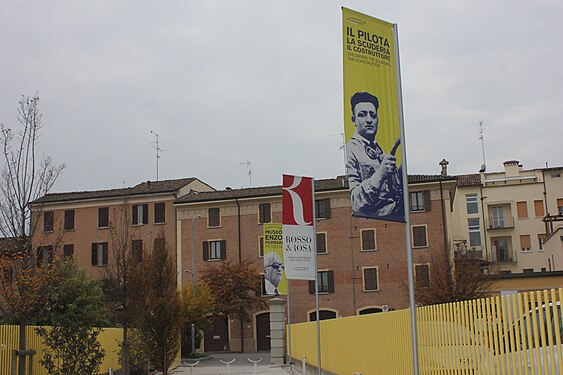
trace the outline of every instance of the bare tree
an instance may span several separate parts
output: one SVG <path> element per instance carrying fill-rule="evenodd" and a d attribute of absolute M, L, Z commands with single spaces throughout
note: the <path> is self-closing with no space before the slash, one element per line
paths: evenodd
<path fill-rule="evenodd" d="M 8 312 L 19 325 L 19 359 L 18 374 L 23 375 L 25 371 L 26 326 L 34 321 L 42 303 L 41 290 L 46 273 L 38 269 L 36 255 L 32 243 L 37 233 L 38 217 L 41 209 L 40 205 L 34 208 L 34 216 L 32 217 L 32 202 L 49 191 L 64 168 L 64 164 L 56 165 L 49 156 L 39 157 L 36 151 L 42 116 L 39 110 L 39 97 L 30 97 L 22 96 L 18 106 L 18 128 L 13 130 L 1 123 L 0 128 L 0 140 L 2 144 L 4 163 L 0 178 L 0 232 L 10 248 L 4 250 L 1 259 L 5 271 L 0 278 L 0 290 L 3 296 L 0 300 L 0 306 L 4 313 Z"/>
<path fill-rule="evenodd" d="M 483 272 L 483 265 L 481 261 L 466 254 L 458 254 L 453 260 L 453 271 L 449 261 L 443 256 L 435 255 L 430 256 L 430 273 L 427 280 L 428 284 L 419 279 L 415 284 L 415 295 L 417 304 L 422 305 L 438 304 L 483 298 L 489 296 L 495 281 L 494 277 Z"/>
<path fill-rule="evenodd" d="M 142 292 L 142 284 L 139 279 L 140 263 L 143 249 L 133 249 L 133 242 L 137 234 L 135 228 L 131 227 L 130 218 L 131 212 L 127 197 L 124 197 L 121 205 L 112 211 L 112 218 L 110 222 L 111 259 L 106 269 L 104 283 L 104 291 L 109 307 L 112 320 L 123 327 L 123 341 L 121 345 L 122 366 L 124 375 L 130 375 L 129 328 L 133 327 L 137 321 L 140 313 L 140 296 Z"/>

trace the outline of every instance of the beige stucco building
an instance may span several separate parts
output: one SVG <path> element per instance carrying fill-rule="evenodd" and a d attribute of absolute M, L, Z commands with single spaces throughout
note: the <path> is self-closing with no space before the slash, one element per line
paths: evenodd
<path fill-rule="evenodd" d="M 490 271 L 504 274 L 513 273 L 527 273 L 563 270 L 563 262 L 560 237 L 555 234 L 563 224 L 560 220 L 563 209 L 563 167 L 524 170 L 518 161 L 506 161 L 502 172 L 483 173 L 459 176 L 453 208 L 452 244 L 454 251 L 468 252 L 476 257 L 490 262 Z M 546 222 L 551 216 L 553 221 Z"/>

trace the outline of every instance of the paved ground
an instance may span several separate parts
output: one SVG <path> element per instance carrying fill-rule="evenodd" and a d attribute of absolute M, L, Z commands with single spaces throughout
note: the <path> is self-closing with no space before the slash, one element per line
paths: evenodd
<path fill-rule="evenodd" d="M 201 361 L 192 368 L 185 364 L 173 371 L 172 375 L 208 375 L 231 374 L 269 374 L 273 375 L 302 374 L 296 370 L 290 370 L 288 365 L 279 366 L 270 364 L 270 352 L 259 353 L 225 353 L 213 354 L 211 359 Z M 247 359 L 255 361 L 262 359 L 256 366 Z M 227 366 L 224 362 L 230 362 L 235 360 Z"/>

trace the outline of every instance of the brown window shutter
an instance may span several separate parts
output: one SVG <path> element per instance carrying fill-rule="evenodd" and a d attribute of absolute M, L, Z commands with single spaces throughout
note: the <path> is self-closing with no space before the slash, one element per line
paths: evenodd
<path fill-rule="evenodd" d="M 209 259 L 209 243 L 207 241 L 203 241 L 203 259 L 204 261 L 208 261 Z"/>
<path fill-rule="evenodd" d="M 108 244 L 107 242 L 102 244 L 102 252 L 103 250 L 102 257 L 102 263 L 103 265 L 107 265 L 108 263 Z"/>
<path fill-rule="evenodd" d="M 332 271 L 327 271 L 328 279 L 328 292 L 330 293 L 334 293 L 335 290 L 334 285 L 334 272 Z"/>
<path fill-rule="evenodd" d="M 221 259 L 224 260 L 226 259 L 226 240 L 222 240 L 220 241 L 221 251 Z"/>
<path fill-rule="evenodd" d="M 431 203 L 430 190 L 425 190 L 423 194 L 424 196 L 424 210 L 426 211 L 430 211 L 431 209 Z"/>
<path fill-rule="evenodd" d="M 98 255 L 97 254 L 98 246 L 97 248 L 97 243 L 92 243 L 91 263 L 94 266 L 98 265 L 97 264 Z"/>
<path fill-rule="evenodd" d="M 138 221 L 138 210 L 139 206 L 137 205 L 133 205 L 132 210 L 132 224 L 135 225 L 139 224 Z"/>
<path fill-rule="evenodd" d="M 330 199 L 326 198 L 328 199 L 324 199 L 323 205 L 324 203 L 325 214 L 324 218 L 327 219 L 329 219 L 331 216 Z"/>
<path fill-rule="evenodd" d="M 143 219 L 143 224 L 148 224 L 148 204 L 143 204 L 143 216 L 142 221 Z"/>
<path fill-rule="evenodd" d="M 315 294 L 315 281 L 311 280 L 309 280 L 309 294 Z"/>

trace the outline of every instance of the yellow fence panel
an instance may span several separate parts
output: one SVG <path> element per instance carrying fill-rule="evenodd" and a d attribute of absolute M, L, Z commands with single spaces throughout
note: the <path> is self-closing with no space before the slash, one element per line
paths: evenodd
<path fill-rule="evenodd" d="M 12 364 L 12 352 L 18 348 L 19 334 L 19 326 L 9 325 L 0 325 L 0 375 L 10 375 Z M 100 369 L 100 373 L 107 373 L 110 368 L 117 369 L 121 367 L 118 360 L 118 346 L 123 336 L 122 329 L 116 328 L 105 328 L 100 334 L 98 339 L 105 351 L 105 357 Z M 26 329 L 27 345 L 27 349 L 33 349 L 37 352 L 33 358 L 33 375 L 47 375 L 47 371 L 39 362 L 43 355 L 45 347 L 41 338 L 35 331 L 35 327 L 29 325 Z"/>
<path fill-rule="evenodd" d="M 417 308 L 416 312 L 420 374 L 563 374 L 563 317 L 561 305 L 563 298 L 563 289 L 524 293 L 491 298 Z M 407 374 L 413 372 L 409 310 L 396 311 L 321 321 L 321 344 L 322 366 L 325 371 L 336 374 Z M 317 366 L 316 322 L 291 325 L 291 355 L 297 363 L 304 357 L 309 365 Z"/>

